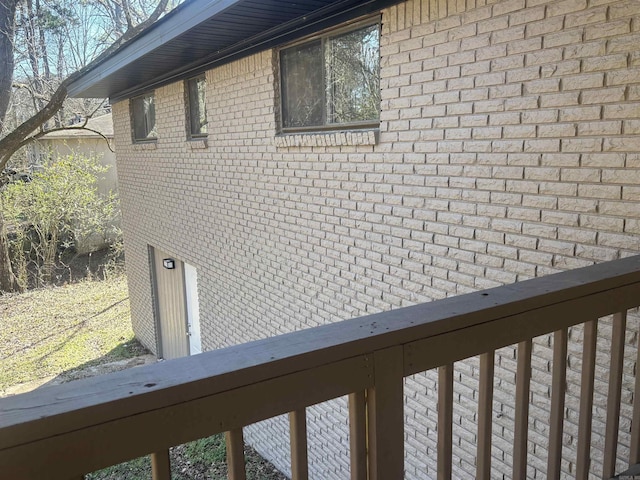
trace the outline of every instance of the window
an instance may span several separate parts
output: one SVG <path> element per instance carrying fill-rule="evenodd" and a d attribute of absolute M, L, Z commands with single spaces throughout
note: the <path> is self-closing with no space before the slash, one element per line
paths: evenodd
<path fill-rule="evenodd" d="M 155 94 L 152 92 L 133 98 L 132 102 L 133 137 L 135 142 L 140 142 L 157 140 L 155 109 Z"/>
<path fill-rule="evenodd" d="M 188 132 L 191 138 L 199 138 L 207 136 L 207 126 L 206 101 L 206 81 L 204 75 L 187 81 L 187 98 Z"/>
<path fill-rule="evenodd" d="M 282 131 L 327 128 L 341 128 L 353 126 L 367 126 L 379 123 L 380 90 L 379 81 L 379 69 L 380 65 L 379 48 L 380 35 L 378 23 L 370 23 L 347 30 L 330 33 L 305 43 L 281 50 L 280 55 L 282 90 Z"/>

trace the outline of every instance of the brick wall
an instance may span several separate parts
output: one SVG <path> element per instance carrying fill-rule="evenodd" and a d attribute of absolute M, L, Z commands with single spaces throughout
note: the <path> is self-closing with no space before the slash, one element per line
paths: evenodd
<path fill-rule="evenodd" d="M 272 335 L 535 277 L 640 252 L 640 2 L 599 0 L 464 2 L 413 1 L 385 10 L 382 17 L 381 122 L 379 131 L 277 136 L 276 55 L 270 50 L 207 72 L 208 142 L 186 142 L 183 84 L 179 82 L 156 90 L 158 143 L 132 145 L 128 101 L 113 105 L 134 331 L 147 347 L 156 348 L 147 246 L 156 246 L 197 267 L 203 347 L 212 349 Z M 430 372 L 406 379 L 406 478 L 434 477 L 436 377 Z M 347 478 L 348 450 L 345 401 L 341 400 L 309 410 L 310 461 L 314 479 Z M 474 477 L 475 406 L 478 370 L 477 359 L 456 365 L 454 478 Z M 511 346 L 497 352 L 493 456 L 495 476 L 511 477 L 515 349 Z M 529 475 L 534 478 L 544 477 L 550 377 L 551 339 L 543 336 L 534 344 Z M 574 474 L 582 328 L 571 330 L 563 472 Z M 277 419 L 248 430 L 249 439 L 281 468 L 288 469 L 287 422 Z M 625 389 L 633 379 L 637 322 L 630 324 Z M 594 425 L 601 425 L 606 381 L 597 380 Z M 602 457 L 596 437 L 591 468 L 597 479 Z M 606 369 L 607 335 L 599 344 L 598 368 Z M 623 428 L 628 428 L 630 394 L 626 389 Z M 621 434 L 620 458 L 628 454 L 628 436 Z"/>

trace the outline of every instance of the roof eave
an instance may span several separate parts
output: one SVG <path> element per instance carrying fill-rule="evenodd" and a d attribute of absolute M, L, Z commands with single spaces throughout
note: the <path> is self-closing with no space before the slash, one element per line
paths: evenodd
<path fill-rule="evenodd" d="M 178 7 L 173 15 L 168 15 L 160 20 L 125 44 L 119 49 L 97 64 L 86 73 L 75 80 L 68 87 L 68 93 L 70 97 L 80 96 L 85 91 L 98 81 L 106 78 L 125 66 L 133 63 L 152 51 L 197 25 L 220 13 L 231 6 L 239 2 L 241 0 L 193 0 L 192 2 L 183 4 L 182 8 Z"/>
<path fill-rule="evenodd" d="M 338 0 L 331 4 L 272 27 L 213 52 L 195 61 L 180 63 L 181 59 L 170 69 L 160 75 L 132 82 L 124 88 L 115 88 L 112 80 L 116 73 L 127 68 L 132 69 L 133 65 L 152 52 L 158 52 L 173 39 L 186 33 L 191 28 L 210 20 L 234 5 L 239 4 L 242 0 L 219 0 L 208 6 L 205 0 L 195 0 L 180 11 L 159 21 L 152 27 L 135 38 L 74 81 L 69 88 L 70 96 L 81 97 L 110 97 L 112 101 L 117 101 L 197 74 L 240 58 L 268 49 L 349 20 L 370 14 L 397 3 L 402 0 Z"/>

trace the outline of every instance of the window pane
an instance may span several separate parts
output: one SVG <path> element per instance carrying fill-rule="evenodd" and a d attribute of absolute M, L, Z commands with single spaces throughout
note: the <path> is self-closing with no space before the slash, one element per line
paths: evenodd
<path fill-rule="evenodd" d="M 206 81 L 204 77 L 190 80 L 188 83 L 189 92 L 188 93 L 189 98 L 190 128 L 190 132 L 192 136 L 207 135 L 207 126 L 206 103 L 205 99 Z"/>
<path fill-rule="evenodd" d="M 145 124 L 147 134 L 146 135 L 146 139 L 156 138 L 156 133 L 155 104 L 155 99 L 154 95 L 149 95 L 144 97 L 144 102 Z"/>
<path fill-rule="evenodd" d="M 156 139 L 155 108 L 154 94 L 147 94 L 133 99 L 133 112 L 134 134 L 134 140 L 143 140 Z"/>
<path fill-rule="evenodd" d="M 144 124 L 144 109 L 143 105 L 142 96 L 137 98 L 133 99 L 133 111 L 134 133 L 134 139 L 138 139 L 145 138 L 146 134 Z"/>
<path fill-rule="evenodd" d="M 325 66 L 327 73 L 327 109 L 328 123 L 346 123 L 379 119 L 380 92 L 379 79 L 379 28 L 377 24 L 371 26 L 328 39 L 325 50 Z"/>
<path fill-rule="evenodd" d="M 322 46 L 320 41 L 310 43 L 288 49 L 281 52 L 281 60 L 283 107 L 283 124 L 284 128 L 295 127 L 317 126 L 323 124 L 323 97 Z"/>

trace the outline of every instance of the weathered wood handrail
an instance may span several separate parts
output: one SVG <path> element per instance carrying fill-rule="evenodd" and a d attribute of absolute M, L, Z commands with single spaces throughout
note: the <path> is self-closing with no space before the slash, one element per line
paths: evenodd
<path fill-rule="evenodd" d="M 142 455 L 156 453 L 158 464 L 163 463 L 163 453 L 171 446 L 225 431 L 236 432 L 245 425 L 284 413 L 297 412 L 298 419 L 305 407 L 350 393 L 355 412 L 350 415 L 361 424 L 367 423 L 369 478 L 401 478 L 403 465 L 402 377 L 439 367 L 446 385 L 453 362 L 520 342 L 524 353 L 521 370 L 527 372 L 527 346 L 533 337 L 552 332 L 561 332 L 569 326 L 640 306 L 640 255 L 533 280 L 310 329 L 203 354 L 44 389 L 0 400 L 0 472 L 7 478 L 71 478 Z M 362 450 L 362 429 L 351 428 L 358 438 L 352 458 L 357 460 Z M 526 467 L 526 438 L 513 469 Z M 528 379 L 519 374 L 518 395 L 528 395 Z M 491 393 L 485 385 L 483 410 L 490 413 Z M 366 398 L 368 422 L 364 422 L 357 407 Z M 440 479 L 452 476 L 445 459 Z M 441 441 L 450 442 L 450 433 L 443 424 Z M 493 363 L 485 357 L 483 371 L 492 371 Z M 526 412 L 519 412 L 521 428 L 526 428 Z M 557 417 L 563 406 L 556 402 L 551 409 Z M 554 387 L 563 381 L 561 373 L 554 374 Z M 449 406 L 444 405 L 441 417 L 450 418 Z M 485 417 L 484 436 L 492 423 Z M 445 388 L 441 394 L 451 403 L 449 391 Z M 360 460 L 354 468 L 362 473 L 363 468 Z M 301 424 L 293 430 L 303 432 Z M 481 458 L 489 460 L 486 450 Z"/>

